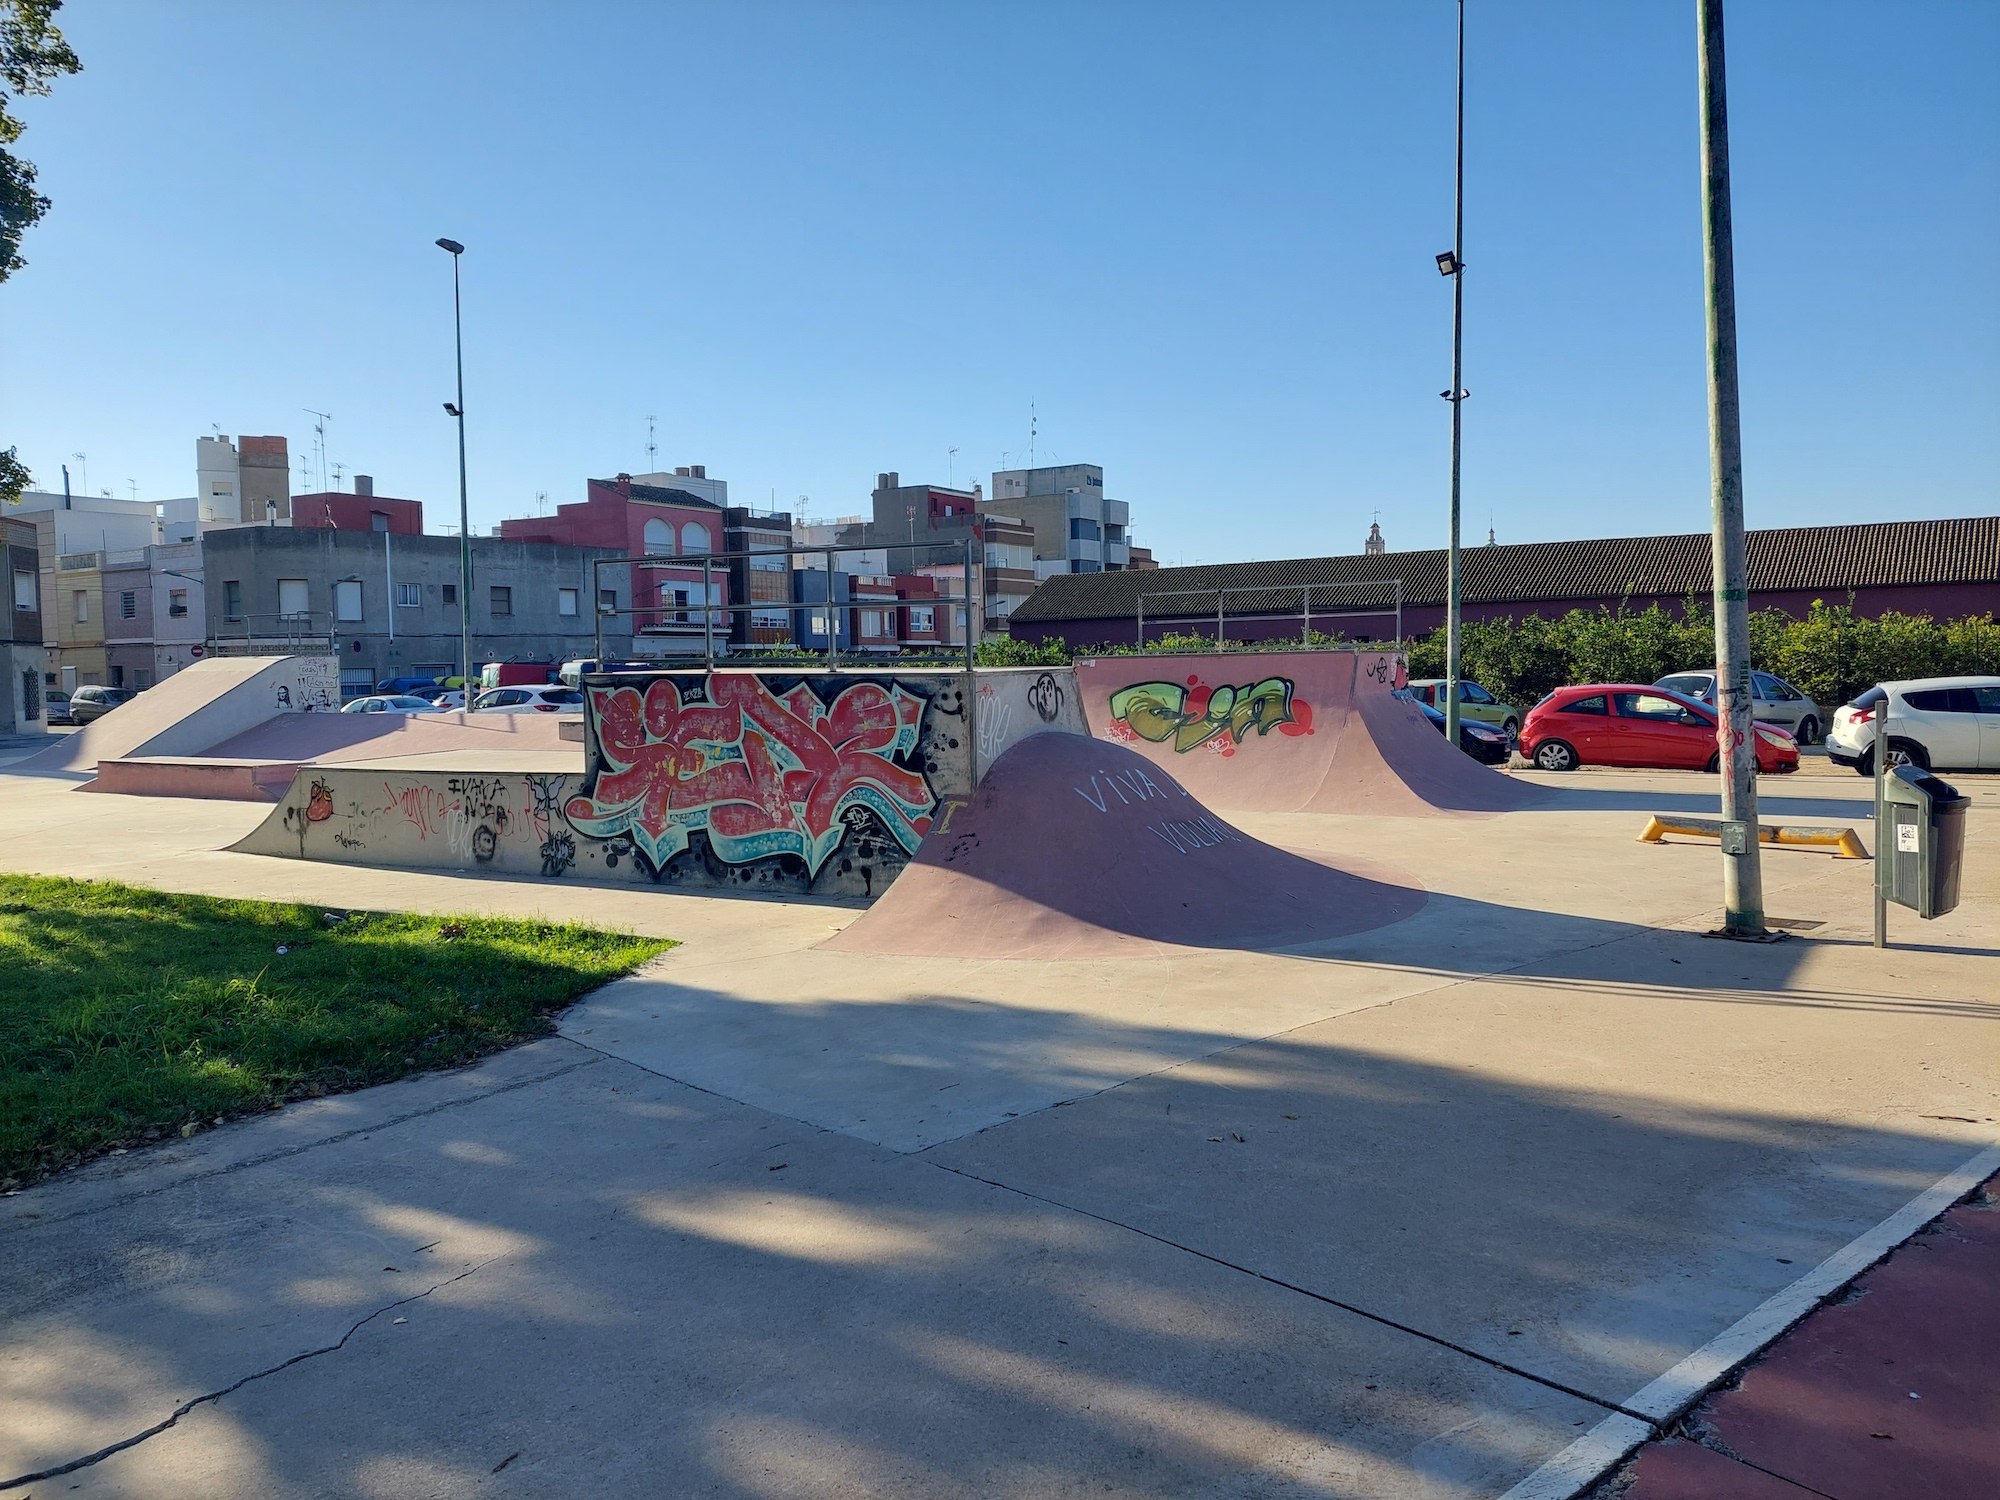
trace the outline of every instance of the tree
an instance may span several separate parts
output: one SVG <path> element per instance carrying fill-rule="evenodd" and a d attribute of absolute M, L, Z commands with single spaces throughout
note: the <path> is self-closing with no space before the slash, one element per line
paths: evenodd
<path fill-rule="evenodd" d="M 6 149 L 19 140 L 25 126 L 8 108 L 12 97 L 48 95 L 50 81 L 60 74 L 73 74 L 81 69 L 77 57 L 52 22 L 62 0 L 0 0 L 0 282 L 25 264 L 19 253 L 22 236 L 49 211 L 50 200 L 37 192 L 35 166 Z"/>
<path fill-rule="evenodd" d="M 16 448 L 0 449 L 0 504 L 18 504 L 22 493 L 33 480 L 27 468 L 18 461 Z"/>

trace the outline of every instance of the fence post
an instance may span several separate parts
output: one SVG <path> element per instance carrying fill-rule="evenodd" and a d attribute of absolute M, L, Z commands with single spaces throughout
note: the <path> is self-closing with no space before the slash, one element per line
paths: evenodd
<path fill-rule="evenodd" d="M 830 548 L 824 553 L 827 568 L 824 592 L 825 599 L 825 621 L 828 639 L 827 652 L 828 670 L 836 669 L 838 662 L 837 635 L 838 621 L 834 606 L 834 549 Z"/>
<path fill-rule="evenodd" d="M 704 556 L 703 586 L 705 665 L 710 674 L 714 669 L 712 558 Z"/>
<path fill-rule="evenodd" d="M 965 681 L 964 692 L 965 718 L 971 786 L 977 788 L 980 774 L 977 729 L 976 647 L 974 642 L 971 586 L 974 537 L 968 533 L 965 544 L 964 578 L 965 582 Z"/>
<path fill-rule="evenodd" d="M 1223 620 L 1224 598 L 1224 592 L 1222 588 L 1218 588 L 1217 595 L 1217 624 L 1216 649 L 1221 650 L 1224 626 Z"/>
<path fill-rule="evenodd" d="M 1310 619 L 1310 585 L 1305 585 L 1302 591 L 1302 634 L 1301 641 L 1302 647 L 1309 647 L 1311 630 Z"/>

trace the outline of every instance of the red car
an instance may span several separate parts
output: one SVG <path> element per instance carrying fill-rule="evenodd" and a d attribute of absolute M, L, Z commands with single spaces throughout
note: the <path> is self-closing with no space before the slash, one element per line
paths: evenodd
<path fill-rule="evenodd" d="M 1519 752 L 1543 771 L 1570 771 L 1582 765 L 1596 765 L 1715 771 L 1718 767 L 1717 717 L 1704 703 L 1658 687 L 1628 684 L 1597 684 L 1561 688 L 1531 709 L 1520 731 Z M 1793 736 L 1775 725 L 1756 724 L 1753 729 L 1757 770 L 1764 774 L 1790 773 L 1798 769 L 1798 748 Z"/>

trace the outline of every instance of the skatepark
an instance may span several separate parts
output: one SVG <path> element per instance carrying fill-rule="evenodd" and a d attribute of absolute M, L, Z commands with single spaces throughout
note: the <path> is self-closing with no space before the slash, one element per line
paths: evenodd
<path fill-rule="evenodd" d="M 1888 951 L 1868 946 L 1873 864 L 1810 848 L 1765 854 L 1768 905 L 1795 936 L 1766 946 L 1712 941 L 1721 892 L 1714 846 L 1637 842 L 1649 815 L 1714 813 L 1710 779 L 1654 773 L 1505 774 L 1473 764 L 1396 698 L 1397 657 L 1364 651 L 1107 658 L 1058 672 L 648 675 L 589 679 L 582 733 L 540 716 L 425 715 L 388 727 L 277 703 L 276 665 L 212 686 L 212 702 L 0 766 L 5 868 L 355 908 L 532 913 L 675 937 L 683 946 L 568 1011 L 557 1034 L 468 1068 L 302 1105 L 93 1166 L 0 1202 L 9 1326 L 0 1479 L 68 1469 L 24 1491 L 128 1496 L 560 1494 L 586 1471 L 607 1494 L 1558 1496 L 1578 1495 L 1821 1298 L 2000 1167 L 2000 1057 L 1992 1043 L 2000 791 L 1974 778 L 1964 903 L 1934 923 L 1899 913 Z M 1866 781 L 1805 775 L 1762 786 L 1763 818 L 1869 825 Z"/>

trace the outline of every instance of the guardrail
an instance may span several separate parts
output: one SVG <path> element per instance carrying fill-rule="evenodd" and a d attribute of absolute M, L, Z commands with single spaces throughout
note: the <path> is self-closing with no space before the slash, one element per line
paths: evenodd
<path fill-rule="evenodd" d="M 1403 582 L 1399 579 L 1334 583 L 1328 583 L 1141 592 L 1137 599 L 1135 644 L 1144 645 L 1147 600 L 1181 597 L 1215 599 L 1216 642 L 1219 647 L 1226 637 L 1226 601 L 1230 595 L 1287 596 L 1296 591 L 1300 599 L 1299 609 L 1253 611 L 1233 616 L 1239 621 L 1287 619 L 1300 619 L 1302 645 L 1310 642 L 1313 618 L 1312 597 L 1315 591 L 1363 589 L 1394 590 L 1393 606 L 1381 609 L 1320 609 L 1320 619 L 1361 618 L 1381 618 L 1393 615 L 1395 622 L 1394 640 L 1402 641 Z M 1171 616 L 1175 624 L 1191 624 L 1196 617 L 1185 611 Z M 1206 623 L 1205 612 L 1200 621 Z"/>

